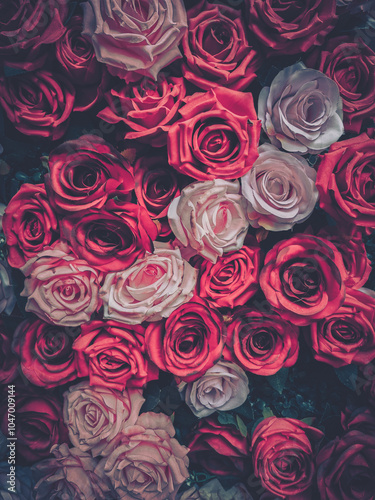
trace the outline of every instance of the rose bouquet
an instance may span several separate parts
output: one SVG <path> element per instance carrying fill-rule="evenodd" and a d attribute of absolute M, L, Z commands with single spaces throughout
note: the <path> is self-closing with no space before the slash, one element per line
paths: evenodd
<path fill-rule="evenodd" d="M 0 0 L 0 399 L 0 499 L 159 500 L 221 499 L 226 500 L 375 500 L 375 190 L 375 3 L 371 0 L 196 0 Z"/>

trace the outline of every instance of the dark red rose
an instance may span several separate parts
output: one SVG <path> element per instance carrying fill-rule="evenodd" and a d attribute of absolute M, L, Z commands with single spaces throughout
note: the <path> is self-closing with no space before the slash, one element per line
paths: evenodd
<path fill-rule="evenodd" d="M 54 140 L 60 139 L 68 128 L 70 116 L 74 108 L 75 89 L 66 77 L 59 74 L 53 74 L 44 70 L 33 72 L 25 73 L 9 77 L 0 77 L 0 103 L 13 126 L 19 131 L 29 136 L 45 137 Z"/>
<path fill-rule="evenodd" d="M 186 92 L 183 78 L 170 77 L 160 73 L 156 82 L 150 78 L 144 78 L 137 82 L 131 82 L 126 85 L 123 81 L 104 95 L 109 106 L 98 113 L 98 117 L 111 124 L 123 123 L 131 130 L 125 133 L 125 139 L 136 139 L 155 147 L 164 146 L 167 142 L 167 133 L 171 125 L 177 118 L 178 111 Z"/>
<path fill-rule="evenodd" d="M 147 382 L 158 378 L 158 370 L 153 364 L 149 362 L 145 354 L 144 328 L 139 325 L 131 325 L 121 324 L 114 321 L 92 321 L 81 326 L 82 334 L 75 340 L 73 348 L 78 353 L 78 374 L 82 377 L 89 377 L 91 385 L 103 386 L 121 391 L 128 387 L 144 387 Z"/>
<path fill-rule="evenodd" d="M 245 476 L 249 472 L 251 460 L 250 461 L 249 441 L 233 426 L 226 426 L 219 423 L 215 416 L 199 420 L 198 425 L 190 439 L 187 445 L 190 450 L 188 455 L 191 463 L 199 465 L 205 468 L 209 473 L 221 476 L 231 475 L 232 476 Z"/>
<path fill-rule="evenodd" d="M 349 222 L 354 225 L 375 228 L 375 139 L 371 138 L 364 132 L 360 136 L 333 144 L 326 155 L 322 155 L 318 169 L 316 183 L 320 197 L 320 207 L 327 212 L 334 218 L 340 221 Z"/>
<path fill-rule="evenodd" d="M 245 27 L 241 18 L 241 11 L 219 4 L 212 4 L 204 0 L 188 11 L 188 29 L 182 40 L 182 45 L 185 61 L 182 66 L 183 77 L 201 88 L 207 90 L 217 86 L 222 86 L 236 90 L 244 90 L 256 77 L 255 71 L 261 66 L 261 60 L 258 54 L 249 44 L 246 38 Z"/>
<path fill-rule="evenodd" d="M 23 184 L 20 189 L 11 200 L 6 208 L 2 221 L 3 229 L 5 235 L 8 248 L 8 261 L 11 266 L 17 268 L 21 268 L 30 259 L 34 257 L 46 247 L 50 245 L 58 239 L 58 223 L 57 218 L 49 203 L 44 185 L 40 184 L 35 185 L 29 184 Z"/>
<path fill-rule="evenodd" d="M 263 487 L 274 494 L 284 498 L 290 495 L 297 495 L 309 489 L 315 478 L 314 460 L 318 445 L 324 436 L 323 432 L 296 419 L 286 418 L 269 417 L 258 424 L 253 434 L 252 439 L 251 449 L 255 475 L 260 478 Z"/>
<path fill-rule="evenodd" d="M 207 301 L 197 297 L 182 305 L 173 312 L 166 321 L 152 323 L 147 327 L 145 341 L 150 359 L 162 370 L 167 371 L 187 382 L 195 380 L 201 376 L 219 360 L 224 346 L 224 323 L 221 314 L 209 305 Z"/>
<path fill-rule="evenodd" d="M 38 319 L 30 319 L 22 322 L 16 329 L 12 345 L 13 350 L 20 359 L 20 365 L 25 376 L 32 384 L 43 387 L 47 389 L 61 385 L 76 379 L 77 375 L 75 356 L 72 347 L 74 336 L 74 331 L 68 328 L 48 324 Z"/>
<path fill-rule="evenodd" d="M 73 216 L 62 219 L 61 224 L 62 234 L 69 242 L 76 256 L 85 260 L 95 268 L 104 271 L 111 272 L 123 270 L 130 266 L 139 258 L 144 256 L 147 251 L 153 253 L 153 242 L 157 236 L 157 229 L 144 208 L 135 204 L 116 200 L 110 198 L 102 209 L 89 209 L 83 214 L 79 213 Z"/>
<path fill-rule="evenodd" d="M 333 28 L 337 20 L 336 11 L 336 0 L 306 0 L 302 2 L 298 0 L 245 0 L 245 10 L 248 21 L 249 31 L 258 39 L 267 55 L 273 56 L 297 54 L 305 52 L 313 46 L 321 45 L 325 37 Z"/>
<path fill-rule="evenodd" d="M 241 176 L 248 172 L 258 156 L 257 150 L 261 128 L 261 123 L 257 118 L 251 93 L 244 93 L 222 87 L 218 87 L 203 93 L 197 93 L 185 99 L 186 105 L 180 109 L 181 119 L 171 126 L 168 133 L 168 153 L 170 165 L 180 172 L 201 181 L 218 178 L 225 179 L 233 179 Z"/>
<path fill-rule="evenodd" d="M 364 119 L 375 115 L 375 53 L 360 39 L 345 35 L 332 38 L 321 48 L 317 49 L 307 58 L 306 65 L 315 68 L 324 73 L 338 85 L 343 104 L 345 131 L 349 131 L 359 133 Z"/>
<path fill-rule="evenodd" d="M 321 500 L 375 500 L 375 437 L 356 430 L 349 431 L 341 438 L 337 438 L 326 445 L 319 453 L 316 459 L 318 488 Z"/>
<path fill-rule="evenodd" d="M 341 424 L 345 432 L 346 431 L 356 430 L 375 437 L 375 415 L 374 411 L 367 407 L 351 408 L 347 407 L 341 414 Z"/>
<path fill-rule="evenodd" d="M 345 301 L 335 313 L 327 316 L 305 329 L 305 337 L 312 348 L 315 359 L 330 364 L 336 368 L 354 363 L 355 364 L 365 365 L 375 359 L 375 292 L 368 290 L 369 294 L 356 290 L 347 289 Z"/>
<path fill-rule="evenodd" d="M 345 287 L 344 283 L 347 273 L 340 253 L 332 243 L 322 238 L 302 234 L 279 242 L 266 254 L 265 263 L 260 276 L 260 285 L 267 299 L 274 309 L 285 319 L 299 326 L 305 325 L 334 313 L 343 304 L 345 297 Z"/>
<path fill-rule="evenodd" d="M 40 68 L 46 60 L 50 48 L 49 44 L 56 42 L 64 33 L 65 29 L 63 24 L 68 13 L 68 0 L 20 0 L 14 1 L 0 0 L 0 57 L 7 66 L 17 67 L 29 71 Z"/>
<path fill-rule="evenodd" d="M 228 348 L 223 353 L 225 358 L 239 365 L 245 370 L 263 376 L 273 375 L 282 368 L 293 366 L 297 361 L 299 350 L 298 336 L 300 331 L 296 326 L 284 320 L 277 313 L 268 313 L 254 309 L 243 307 L 237 310 L 229 323 L 226 343 Z"/>
<path fill-rule="evenodd" d="M 65 142 L 51 152 L 49 158 L 49 172 L 44 178 L 50 203 L 60 212 L 65 213 L 85 211 L 91 208 L 102 208 L 110 195 L 115 191 L 121 192 L 122 198 L 131 192 L 134 187 L 132 168 L 121 154 L 110 144 L 98 136 L 92 135 L 84 135 L 77 139 Z"/>
<path fill-rule="evenodd" d="M 11 350 L 11 338 L 4 325 L 0 319 L 0 384 L 8 384 L 14 380 L 18 374 L 19 363 L 17 359 L 14 355 Z"/>

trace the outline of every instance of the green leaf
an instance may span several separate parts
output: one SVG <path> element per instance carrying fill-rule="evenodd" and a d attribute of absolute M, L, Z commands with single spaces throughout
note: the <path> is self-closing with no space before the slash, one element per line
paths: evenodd
<path fill-rule="evenodd" d="M 237 427 L 237 423 L 235 418 L 231 413 L 225 412 L 219 412 L 218 419 L 219 423 L 223 425 L 233 425 Z"/>
<path fill-rule="evenodd" d="M 301 418 L 301 422 L 305 423 L 307 425 L 312 426 L 314 423 L 316 419 L 315 417 L 307 417 L 302 419 Z"/>
<path fill-rule="evenodd" d="M 356 385 L 358 374 L 358 368 L 356 365 L 350 364 L 352 365 L 349 365 L 338 368 L 335 369 L 335 372 L 338 378 L 343 385 L 350 389 L 354 391 L 356 390 Z"/>
<path fill-rule="evenodd" d="M 241 418 L 240 419 L 239 415 L 236 415 L 237 426 L 242 436 L 246 438 L 248 433 L 247 428 L 245 424 Z"/>
<path fill-rule="evenodd" d="M 264 418 L 264 419 L 274 416 L 274 414 L 272 410 L 268 407 L 267 407 L 263 409 L 262 414 Z"/>
<path fill-rule="evenodd" d="M 274 389 L 280 394 L 282 394 L 283 390 L 284 390 L 286 382 L 288 378 L 289 370 L 288 368 L 281 368 L 276 374 L 269 376 L 266 377 L 266 378 L 268 382 L 271 386 Z"/>

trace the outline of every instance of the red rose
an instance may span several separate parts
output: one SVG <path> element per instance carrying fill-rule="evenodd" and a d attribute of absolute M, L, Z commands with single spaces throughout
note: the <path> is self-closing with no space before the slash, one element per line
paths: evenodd
<path fill-rule="evenodd" d="M 248 172 L 258 156 L 257 150 L 261 128 L 261 123 L 257 118 L 253 102 L 252 94 L 240 92 L 222 87 L 218 87 L 203 93 L 197 93 L 185 99 L 186 105 L 180 109 L 181 119 L 172 125 L 168 133 L 168 153 L 170 165 L 180 172 L 190 176 L 197 180 L 230 179 L 238 178 Z"/>
<path fill-rule="evenodd" d="M 342 304 L 345 298 L 345 288 L 344 281 L 347 274 L 341 255 L 334 245 L 327 240 L 304 234 L 279 242 L 266 254 L 265 263 L 260 276 L 260 285 L 267 299 L 274 309 L 285 319 L 300 326 L 305 325 L 334 313 Z"/>
<path fill-rule="evenodd" d="M 8 248 L 8 261 L 11 266 L 17 268 L 21 268 L 30 259 L 34 257 L 46 247 L 52 244 L 58 237 L 58 222 L 56 216 L 51 207 L 46 192 L 45 187 L 41 184 L 36 185 L 28 184 L 23 184 L 18 192 L 13 196 L 6 209 L 2 221 L 3 230 L 5 235 Z"/>
<path fill-rule="evenodd" d="M 365 132 L 360 136 L 333 144 L 326 155 L 322 155 L 318 169 L 316 183 L 320 196 L 320 207 L 330 214 L 333 218 L 359 226 L 375 228 L 375 185 L 374 181 L 375 171 L 375 139 L 370 138 Z"/>
<path fill-rule="evenodd" d="M 236 311 L 228 326 L 227 343 L 228 348 L 224 352 L 225 358 L 239 365 L 245 370 L 263 376 L 273 375 L 282 368 L 293 366 L 297 361 L 299 350 L 298 336 L 299 332 L 298 328 L 274 313 L 268 313 L 253 309 L 242 307 Z"/>
<path fill-rule="evenodd" d="M 85 211 L 91 208 L 101 208 L 105 203 L 110 195 L 115 191 L 121 192 L 122 198 L 131 192 L 134 187 L 134 181 L 131 167 L 118 151 L 110 144 L 98 136 L 92 135 L 84 135 L 77 139 L 65 142 L 51 152 L 49 158 L 49 172 L 44 178 L 50 203 L 59 211 L 67 213 Z"/>
<path fill-rule="evenodd" d="M 375 437 L 375 414 L 370 408 L 366 407 L 348 408 L 341 412 L 341 424 L 343 428 L 346 432 L 354 430 L 360 431 Z"/>
<path fill-rule="evenodd" d="M 26 135 L 31 136 L 43 137 L 53 140 L 60 139 L 67 130 L 71 113 L 74 106 L 75 92 L 74 88 L 67 78 L 57 73 L 53 74 L 44 70 L 21 74 L 5 78 L 0 76 L 0 102 L 9 120 L 16 129 Z"/>
<path fill-rule="evenodd" d="M 324 436 L 323 432 L 296 419 L 286 418 L 269 417 L 257 425 L 252 437 L 251 449 L 255 475 L 260 478 L 263 487 L 274 494 L 284 498 L 290 495 L 297 495 L 307 490 L 313 483 L 315 476 L 314 460 L 318 445 Z"/>
<path fill-rule="evenodd" d="M 261 63 L 259 55 L 248 43 L 245 33 L 245 27 L 241 18 L 241 11 L 219 4 L 211 4 L 204 0 L 188 11 L 188 30 L 182 40 L 182 45 L 185 61 L 182 66 L 183 77 L 201 88 L 209 91 L 212 87 L 222 86 L 236 90 L 244 90 L 256 77 L 255 71 L 260 67 Z"/>
<path fill-rule="evenodd" d="M 76 361 L 72 348 L 74 331 L 60 326 L 51 325 L 38 319 L 24 320 L 16 329 L 13 341 L 12 347 L 14 351 L 20 359 L 20 365 L 25 376 L 32 384 L 43 387 L 47 389 L 75 380 L 77 376 L 76 367 Z"/>
<path fill-rule="evenodd" d="M 0 384 L 8 384 L 14 380 L 18 374 L 19 363 L 17 359 L 13 354 L 11 350 L 11 339 L 3 324 L 3 323 L 0 319 Z"/>
<path fill-rule="evenodd" d="M 164 146 L 167 142 L 167 133 L 172 122 L 176 120 L 178 111 L 186 92 L 183 78 L 170 77 L 160 73 L 156 82 L 150 78 L 144 78 L 139 81 L 126 84 L 122 82 L 104 95 L 109 106 L 98 113 L 98 117 L 111 124 L 122 122 L 132 130 L 125 133 L 125 139 L 136 139 L 156 147 Z"/>
<path fill-rule="evenodd" d="M 324 73 L 338 85 L 343 104 L 345 130 L 359 133 L 364 119 L 373 117 L 375 112 L 375 54 L 359 37 L 355 40 L 351 37 L 346 35 L 332 38 L 320 49 L 315 50 L 308 58 L 306 62 L 306 66 L 315 68 Z"/>
<path fill-rule="evenodd" d="M 74 341 L 73 349 L 78 353 L 78 374 L 82 377 L 90 377 L 90 385 L 104 386 L 121 391 L 128 387 L 142 387 L 149 381 L 158 378 L 158 370 L 146 359 L 145 354 L 144 329 L 141 325 L 131 325 L 120 324 L 114 321 L 93 321 L 82 325 L 82 334 Z"/>
<path fill-rule="evenodd" d="M 332 30 L 337 19 L 336 13 L 336 0 L 307 0 L 303 2 L 296 0 L 281 1 L 277 0 L 246 0 L 245 7 L 250 32 L 258 39 L 267 54 L 271 56 L 296 54 L 306 52 L 310 47 L 322 44 L 326 35 Z"/>
<path fill-rule="evenodd" d="M 224 343 L 224 326 L 223 319 L 220 313 L 208 305 L 209 303 L 197 297 L 182 305 L 173 312 L 166 321 L 152 323 L 147 327 L 145 341 L 150 359 L 162 370 L 172 373 L 186 382 L 194 381 L 202 375 L 220 359 Z"/>

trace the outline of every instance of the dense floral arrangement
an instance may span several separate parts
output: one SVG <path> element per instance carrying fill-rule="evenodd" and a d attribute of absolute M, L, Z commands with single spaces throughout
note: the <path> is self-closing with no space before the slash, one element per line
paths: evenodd
<path fill-rule="evenodd" d="M 332 500 L 375 499 L 375 166 L 375 2 L 359 0 L 17 0 L 0 0 L 0 383 L 0 499 L 161 500 Z"/>

